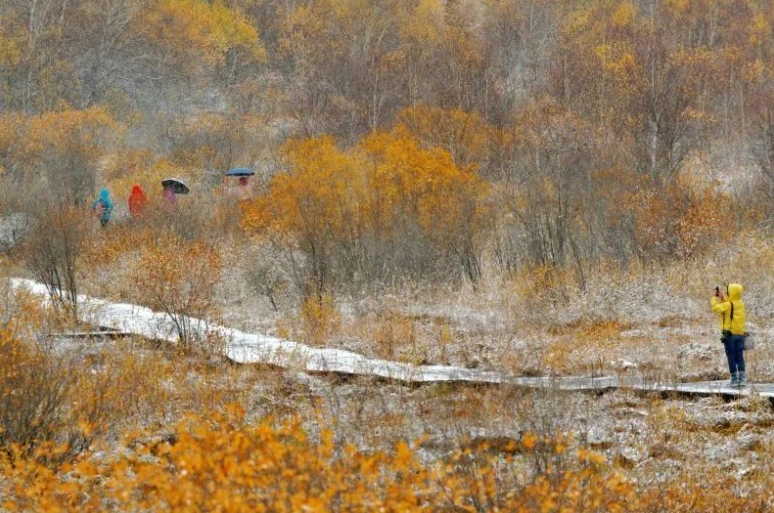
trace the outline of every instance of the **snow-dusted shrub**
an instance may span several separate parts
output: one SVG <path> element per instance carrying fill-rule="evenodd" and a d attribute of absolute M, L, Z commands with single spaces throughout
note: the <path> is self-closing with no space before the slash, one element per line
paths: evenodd
<path fill-rule="evenodd" d="M 72 308 L 74 318 L 77 318 L 77 295 L 80 289 L 79 277 L 83 263 L 81 256 L 83 242 L 96 220 L 89 217 L 81 210 L 68 206 L 47 205 L 41 204 L 37 216 L 20 249 L 23 261 L 36 279 L 45 284 L 51 297 L 55 304 Z"/>
<path fill-rule="evenodd" d="M 215 289 L 220 278 L 221 258 L 218 252 L 212 246 L 200 241 L 183 240 L 170 233 L 163 239 L 144 249 L 135 276 L 140 298 L 148 307 L 166 313 L 175 326 L 181 348 L 186 352 L 198 350 L 210 351 L 219 349 L 222 341 L 208 332 L 205 321 L 212 318 L 216 310 L 213 298 Z"/>

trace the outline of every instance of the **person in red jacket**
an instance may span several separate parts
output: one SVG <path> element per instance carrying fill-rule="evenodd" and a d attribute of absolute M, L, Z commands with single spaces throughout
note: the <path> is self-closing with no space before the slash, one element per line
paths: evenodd
<path fill-rule="evenodd" d="M 136 219 L 141 216 L 147 204 L 147 196 L 140 184 L 134 184 L 128 200 L 128 206 L 130 214 L 133 219 Z"/>

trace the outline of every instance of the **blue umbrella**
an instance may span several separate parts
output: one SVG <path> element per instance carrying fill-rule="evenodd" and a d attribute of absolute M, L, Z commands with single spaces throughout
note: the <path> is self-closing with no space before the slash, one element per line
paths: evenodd
<path fill-rule="evenodd" d="M 238 177 L 247 176 L 251 176 L 255 174 L 254 170 L 244 167 L 240 167 L 238 168 L 234 168 L 230 170 L 226 173 L 226 176 L 234 176 Z"/>

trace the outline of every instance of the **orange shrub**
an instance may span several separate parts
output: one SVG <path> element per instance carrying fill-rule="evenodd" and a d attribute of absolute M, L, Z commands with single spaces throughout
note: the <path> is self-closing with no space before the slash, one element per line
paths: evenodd
<path fill-rule="evenodd" d="M 679 178 L 663 183 L 656 183 L 644 176 L 640 181 L 639 186 L 630 193 L 630 198 L 620 204 L 634 214 L 636 243 L 640 257 L 671 258 L 675 255 L 690 257 L 708 249 L 714 244 L 729 240 L 736 233 L 733 199 L 718 191 L 714 185 L 704 186 L 694 183 L 689 178 Z"/>
<path fill-rule="evenodd" d="M 90 443 L 94 434 L 104 433 L 110 420 L 105 414 L 109 399 L 107 376 L 90 372 L 75 355 L 55 353 L 45 342 L 35 340 L 45 337 L 37 330 L 49 322 L 46 311 L 22 294 L 17 296 L 18 320 L 0 327 L 0 401 L 0 453 L 7 457 L 9 464 L 23 464 L 26 459 L 53 466 L 68 460 L 86 448 Z"/>
<path fill-rule="evenodd" d="M 201 241 L 183 241 L 168 232 L 165 238 L 148 247 L 142 255 L 137 269 L 136 282 L 140 297 L 147 306 L 155 310 L 164 312 L 175 325 L 181 346 L 184 351 L 198 349 L 213 350 L 203 345 L 208 341 L 193 318 L 208 319 L 214 314 L 215 305 L 213 299 L 214 290 L 220 278 L 221 260 L 220 256 L 214 248 Z"/>
<path fill-rule="evenodd" d="M 333 330 L 339 322 L 339 316 L 335 308 L 332 297 L 328 295 L 324 295 L 320 298 L 312 297 L 307 298 L 303 303 L 301 307 L 301 311 L 306 339 L 307 343 L 318 344 L 323 343 L 326 337 L 331 334 Z"/>
<path fill-rule="evenodd" d="M 224 512 L 373 511 L 419 511 L 436 510 L 477 511 L 614 512 L 637 511 L 640 506 L 634 485 L 607 470 L 601 457 L 583 450 L 568 459 L 573 467 L 534 466 L 535 472 L 523 472 L 525 460 L 554 462 L 568 451 L 565 440 L 542 439 L 530 434 L 496 451 L 482 443 L 453 453 L 445 462 L 422 463 L 410 445 L 401 441 L 388 451 L 363 451 L 352 446 L 338 447 L 331 432 L 324 430 L 317 441 L 311 438 L 297 421 L 276 425 L 270 418 L 254 426 L 245 423 L 241 409 L 233 406 L 226 414 L 192 416 L 179 424 L 169 441 L 134 453 L 108 458 L 85 457 L 65 468 L 61 476 L 31 464 L 12 467 L 0 460 L 6 479 L 0 486 L 7 498 L 3 506 L 10 511 L 33 509 L 40 511 L 102 511 L 109 504 L 112 511 L 220 511 Z"/>
<path fill-rule="evenodd" d="M 320 296 L 327 288 L 335 273 L 351 276 L 383 272 L 391 267 L 401 273 L 404 267 L 440 266 L 439 262 L 457 259 L 473 281 L 478 277 L 478 233 L 482 230 L 487 214 L 488 185 L 471 167 L 463 168 L 456 165 L 448 152 L 439 148 L 423 148 L 404 128 L 388 133 L 375 133 L 350 150 L 339 149 L 331 137 L 291 141 L 285 148 L 290 171 L 274 178 L 266 195 L 244 205 L 242 225 L 250 233 L 279 240 L 287 247 L 298 246 L 307 258 L 310 288 L 307 292 Z M 410 261 L 404 265 L 399 259 L 403 256 Z M 415 261 L 425 259 L 420 266 Z"/>

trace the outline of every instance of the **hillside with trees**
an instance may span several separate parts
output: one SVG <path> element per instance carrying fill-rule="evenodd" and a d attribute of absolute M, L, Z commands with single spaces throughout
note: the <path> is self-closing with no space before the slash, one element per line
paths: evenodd
<path fill-rule="evenodd" d="M 766 342 L 774 312 L 774 3 L 755 0 L 5 0 L 0 3 L 0 509 L 11 511 L 354 511 L 764 511 L 771 508 L 772 407 L 754 396 L 729 403 L 615 391 L 600 397 L 499 388 L 431 385 L 415 388 L 372 379 L 314 375 L 263 366 L 236 366 L 222 359 L 218 337 L 198 337 L 185 320 L 191 316 L 251 331 L 413 364 L 448 364 L 532 376 L 602 375 L 634 371 L 649 379 L 693 381 L 724 378 L 724 357 L 708 302 L 714 288 L 736 280 L 746 286 L 750 322 L 764 342 L 751 357 L 753 380 L 774 382 L 774 351 Z M 142 339 L 95 345 L 63 343 L 58 333 L 90 329 L 78 323 L 79 293 L 164 311 L 176 324 L 179 343 L 173 348 Z M 102 187 L 109 189 L 116 207 L 105 229 L 89 210 Z M 47 285 L 49 302 L 9 287 L 8 277 L 29 277 Z M 170 204 L 162 197 L 162 179 L 184 179 L 191 191 Z M 148 193 L 143 216 L 131 214 L 126 203 L 135 184 Z M 237 166 L 254 170 L 246 195 L 225 172 Z"/>

